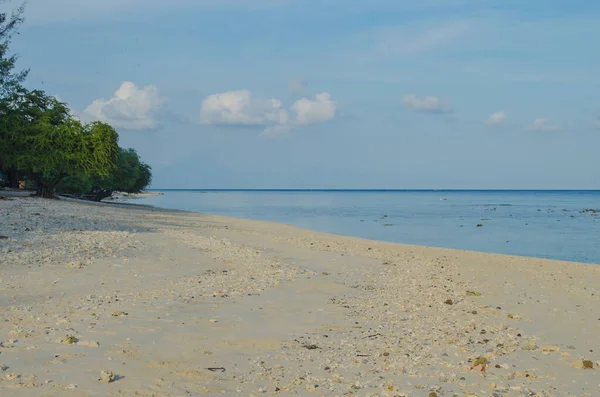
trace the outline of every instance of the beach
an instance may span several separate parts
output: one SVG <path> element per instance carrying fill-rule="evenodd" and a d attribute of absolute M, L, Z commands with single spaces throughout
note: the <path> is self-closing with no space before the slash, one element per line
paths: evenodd
<path fill-rule="evenodd" d="M 91 205 L 64 201 L 14 197 L 0 200 L 0 396 L 215 396 L 219 395 L 384 396 L 600 396 L 600 266 L 588 264 L 388 243 L 315 232 L 281 224 L 135 206 Z"/>

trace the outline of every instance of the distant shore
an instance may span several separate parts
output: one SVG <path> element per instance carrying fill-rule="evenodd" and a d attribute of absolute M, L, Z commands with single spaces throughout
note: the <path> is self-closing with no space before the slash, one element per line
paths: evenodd
<path fill-rule="evenodd" d="M 387 243 L 321 233 L 273 223 L 122 205 L 103 205 L 31 198 L 0 199 L 0 270 L 2 306 L 0 328 L 0 387 L 2 396 L 213 395 L 220 395 L 411 396 L 534 396 L 594 396 L 598 386 L 600 332 L 600 266 L 586 264 Z"/>

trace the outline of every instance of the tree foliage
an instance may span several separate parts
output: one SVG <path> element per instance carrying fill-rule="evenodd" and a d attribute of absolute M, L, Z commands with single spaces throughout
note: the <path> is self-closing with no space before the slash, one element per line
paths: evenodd
<path fill-rule="evenodd" d="M 17 31 L 18 26 L 24 21 L 23 15 L 26 6 L 23 4 L 10 14 L 6 12 L 0 13 L 0 100 L 4 100 L 20 88 L 28 73 L 28 70 L 17 72 L 14 70 L 17 59 L 17 55 L 9 55 L 9 48 L 10 40 Z"/>
<path fill-rule="evenodd" d="M 8 174 L 13 183 L 23 177 L 36 186 L 38 196 L 53 197 L 58 186 L 68 192 L 86 193 L 118 190 L 138 193 L 151 182 L 151 168 L 141 161 L 133 149 L 126 150 L 118 147 L 118 134 L 110 125 L 100 122 L 85 124 L 72 115 L 67 104 L 39 90 L 27 90 L 21 86 L 29 71 L 15 72 L 16 55 L 8 55 L 10 40 L 23 20 L 24 4 L 10 14 L 4 12 L 0 13 L 0 173 Z"/>
<path fill-rule="evenodd" d="M 95 175 L 103 177 L 108 176 L 115 167 L 115 162 L 118 149 L 118 135 L 112 127 L 100 122 L 84 125 L 77 120 L 71 118 L 56 126 L 44 121 L 38 125 L 35 132 L 27 136 L 27 144 L 29 148 L 26 153 L 20 156 L 17 161 L 17 167 L 22 170 L 26 170 L 28 176 L 36 183 L 39 196 L 52 197 L 58 184 L 67 176 L 80 175 L 90 176 Z"/>
<path fill-rule="evenodd" d="M 68 193 L 80 197 L 84 197 L 95 201 L 99 201 L 112 195 L 115 191 L 133 193 L 138 193 L 144 190 L 151 182 L 152 178 L 151 167 L 141 161 L 140 157 L 134 149 L 126 149 L 120 148 L 116 157 L 115 166 L 109 174 L 104 176 L 79 174 L 65 178 L 58 188 L 60 192 Z"/>
<path fill-rule="evenodd" d="M 4 12 L 0 12 L 0 108 L 5 108 L 10 97 L 16 92 L 21 89 L 21 84 L 27 76 L 28 70 L 18 72 L 14 70 L 17 59 L 16 55 L 9 55 L 9 48 L 10 40 L 17 32 L 18 26 L 23 22 L 24 4 L 11 13 Z M 9 173 L 7 174 L 13 178 L 12 185 L 17 184 L 16 177 L 16 170 L 5 165 L 5 159 L 10 148 L 5 140 L 6 138 L 0 132 L 0 172 Z M 0 114 L 0 122 L 5 122 L 4 114 Z M 0 4 L 5 1 L 0 0 Z"/>
<path fill-rule="evenodd" d="M 67 121 L 69 114 L 66 105 L 40 91 L 28 91 L 22 88 L 0 102 L 0 157 L 5 168 L 16 168 L 19 159 L 28 152 L 31 138 L 37 133 L 40 128 L 47 124 L 56 127 Z"/>
<path fill-rule="evenodd" d="M 116 168 L 107 178 L 103 178 L 100 182 L 100 188 L 131 193 L 138 193 L 145 189 L 151 182 L 152 175 L 150 166 L 142 162 L 137 152 L 133 149 L 124 149 L 120 148 L 116 163 Z"/>

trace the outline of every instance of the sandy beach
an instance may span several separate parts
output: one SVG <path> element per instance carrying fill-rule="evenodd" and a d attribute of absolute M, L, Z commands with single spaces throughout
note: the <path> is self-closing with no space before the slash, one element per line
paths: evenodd
<path fill-rule="evenodd" d="M 0 200 L 0 396 L 256 396 L 264 395 L 341 396 L 600 396 L 600 266 L 575 263 L 395 244 L 319 233 L 284 225 L 182 212 L 153 210 L 132 206 L 96 206 L 63 201 L 14 197 Z"/>

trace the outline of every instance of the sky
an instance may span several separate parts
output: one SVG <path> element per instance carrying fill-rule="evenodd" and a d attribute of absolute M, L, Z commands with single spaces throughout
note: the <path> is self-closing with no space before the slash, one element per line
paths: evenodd
<path fill-rule="evenodd" d="M 119 132 L 121 146 L 134 148 L 153 169 L 153 188 L 220 188 L 441 189 L 600 189 L 600 51 L 596 51 L 595 38 L 600 36 L 600 2 L 587 0 L 216 0 L 28 0 L 25 22 L 10 48 L 20 56 L 18 66 L 31 69 L 26 86 L 42 89 L 66 102 L 82 121 L 105 120 Z M 20 3 L 14 0 L 0 5 L 3 10 Z"/>

